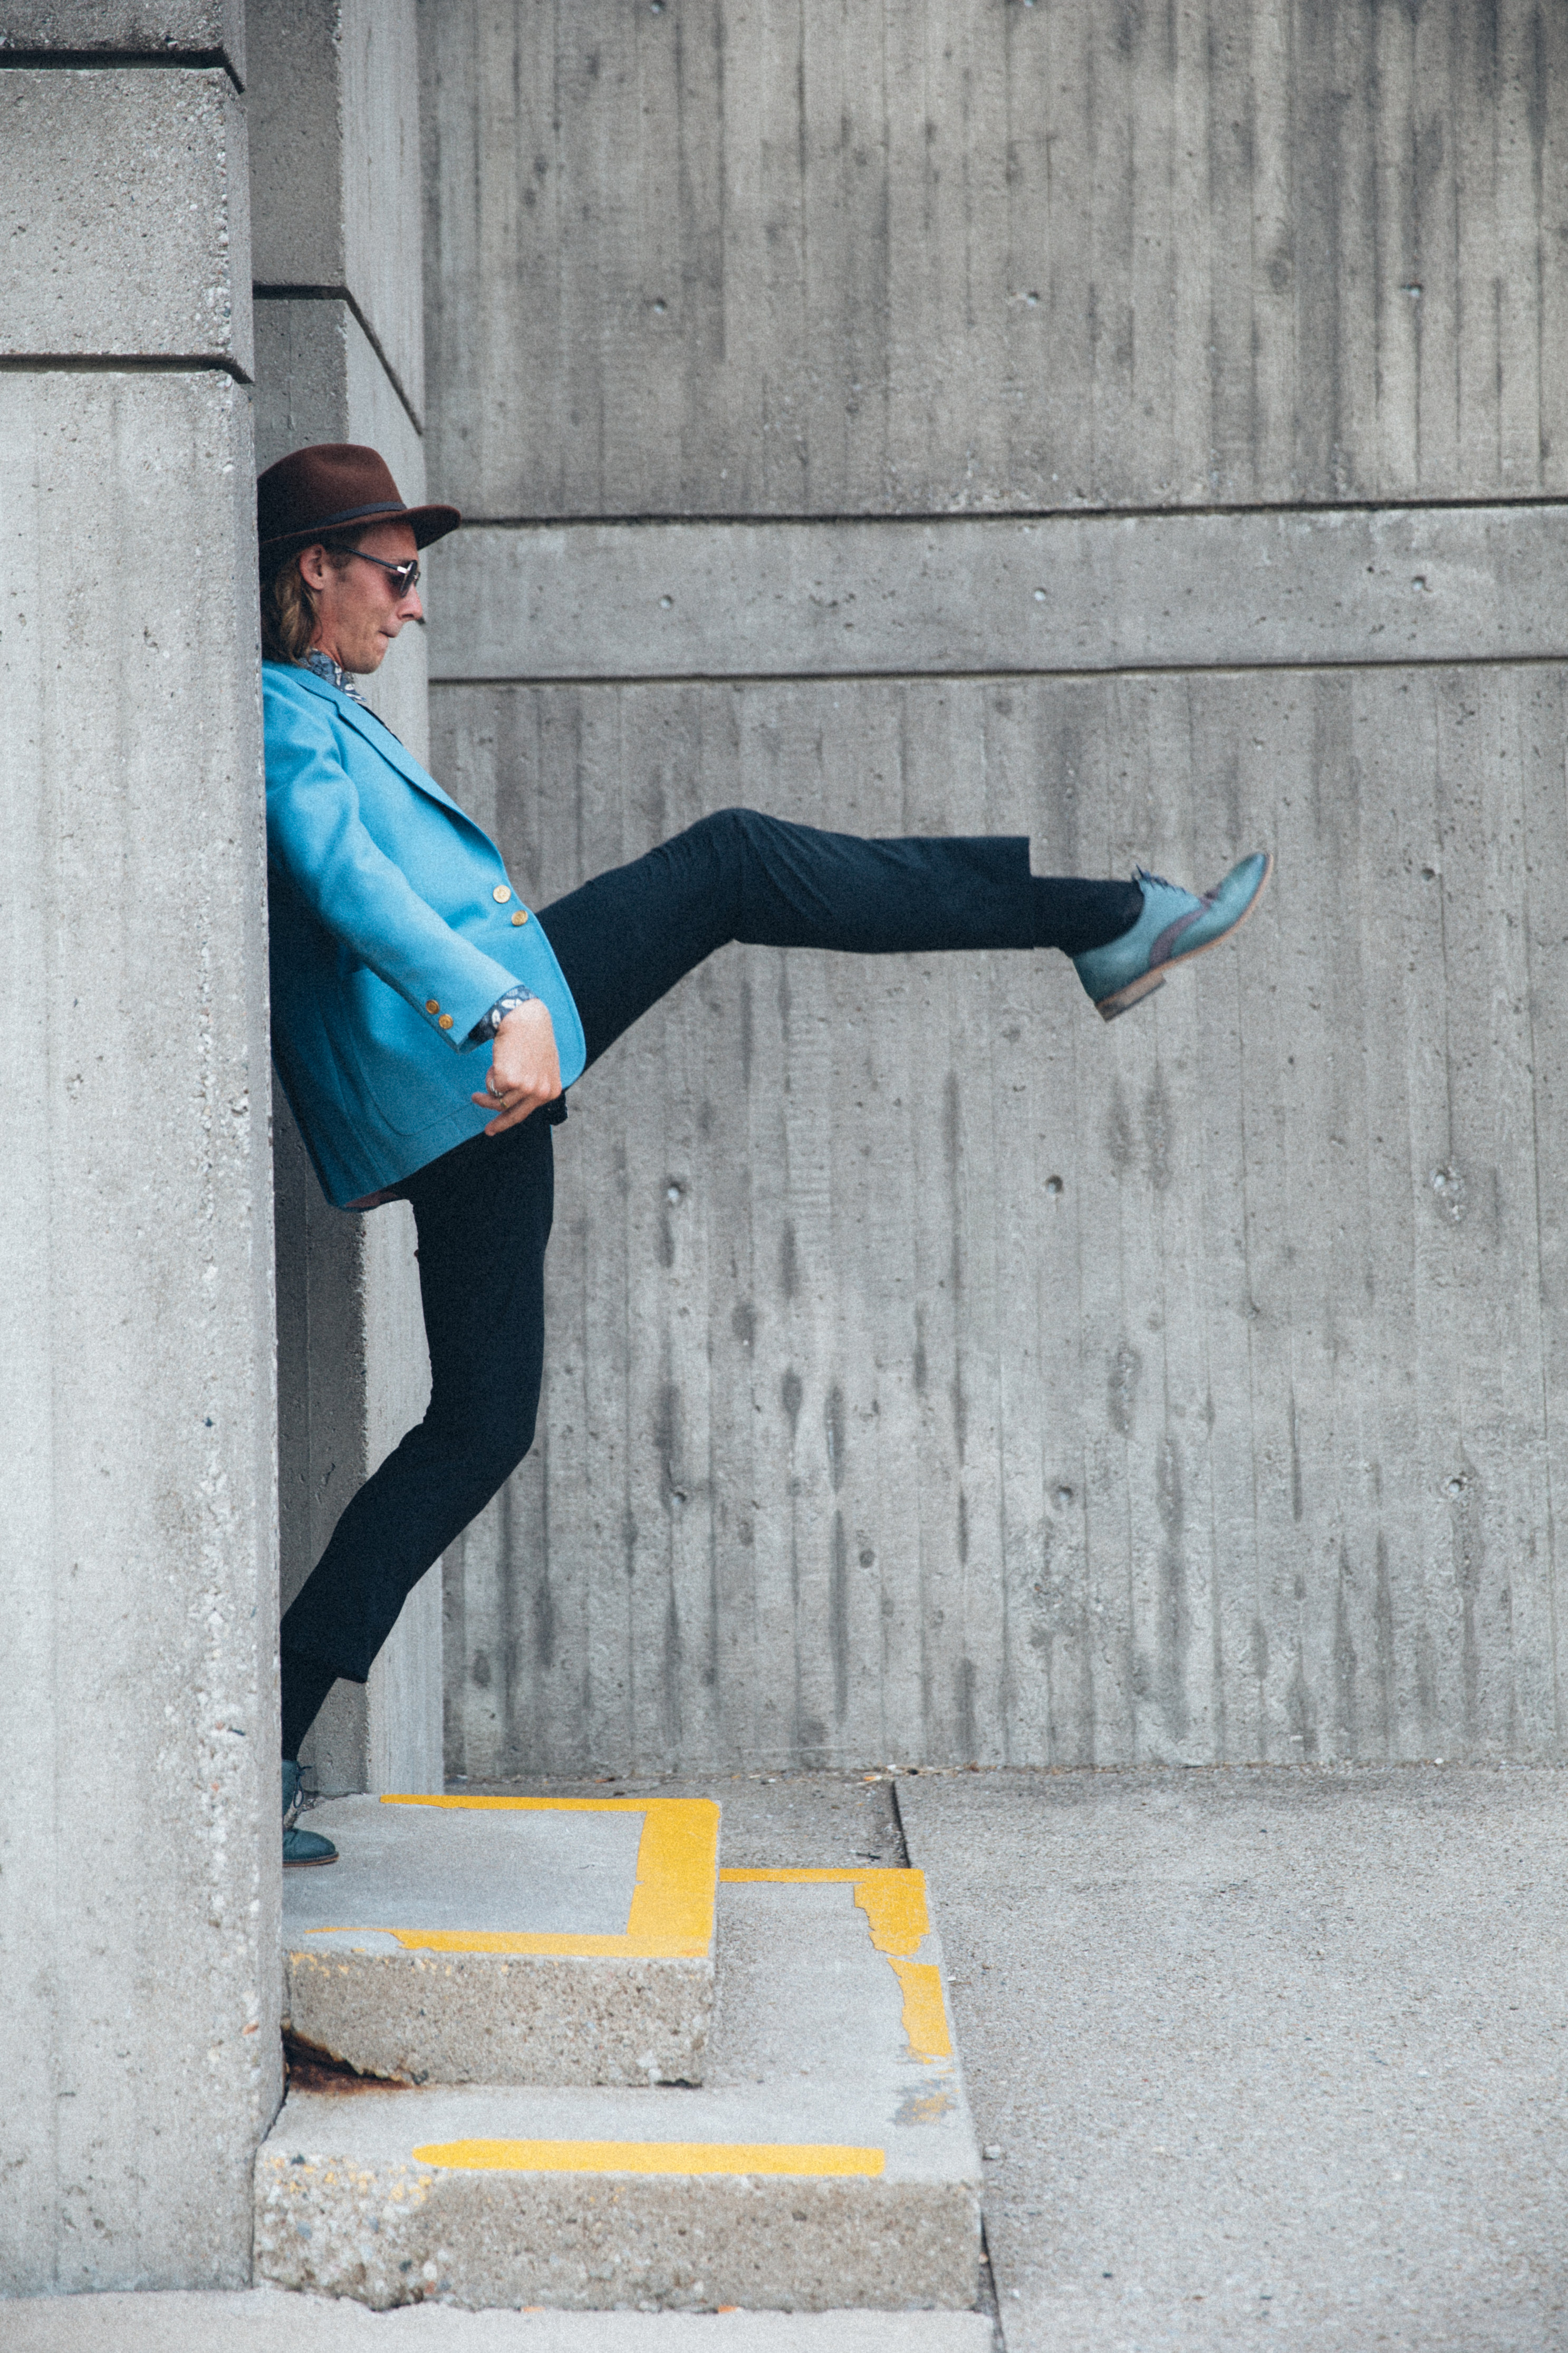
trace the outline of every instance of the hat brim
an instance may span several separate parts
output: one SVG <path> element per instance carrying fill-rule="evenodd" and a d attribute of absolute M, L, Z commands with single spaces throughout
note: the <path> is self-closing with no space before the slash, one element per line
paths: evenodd
<path fill-rule="evenodd" d="M 331 526 L 317 525 L 261 541 L 260 553 L 264 557 L 283 559 L 289 554 L 347 532 L 363 532 L 382 523 L 405 523 L 414 529 L 416 546 L 421 551 L 461 525 L 461 512 L 446 504 L 432 503 L 412 508 L 390 505 L 384 511 L 358 516 L 352 522 Z"/>

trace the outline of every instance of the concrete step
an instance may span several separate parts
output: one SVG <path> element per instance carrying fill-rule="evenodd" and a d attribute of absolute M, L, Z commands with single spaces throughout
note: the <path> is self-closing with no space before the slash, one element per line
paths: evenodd
<path fill-rule="evenodd" d="M 992 2324 L 982 2315 L 943 2312 L 709 2315 L 466 2312 L 434 2306 L 375 2314 L 350 2301 L 298 2295 L 266 2287 L 248 2291 L 145 2291 L 11 2300 L 0 2306 L 0 2339 L 8 2353 L 993 2353 Z"/>
<path fill-rule="evenodd" d="M 314 1808 L 307 1820 L 339 1845 L 340 1862 L 325 1869 L 289 1871 L 284 1878 L 285 2017 L 295 2035 L 363 2073 L 415 2084 L 649 2084 L 701 2081 L 713 2000 L 713 1926 L 720 1808 L 706 1799 L 350 1798 Z"/>
<path fill-rule="evenodd" d="M 980 2163 L 952 2041 L 938 1950 L 917 1872 L 726 1872 L 720 1894 L 720 1989 L 709 2082 L 701 2087 L 358 2087 L 343 2094 L 291 2092 L 257 2161 L 257 2274 L 274 2284 L 353 2297 L 379 2309 L 430 2298 L 469 2307 L 677 2310 L 973 2307 L 978 2295 Z"/>

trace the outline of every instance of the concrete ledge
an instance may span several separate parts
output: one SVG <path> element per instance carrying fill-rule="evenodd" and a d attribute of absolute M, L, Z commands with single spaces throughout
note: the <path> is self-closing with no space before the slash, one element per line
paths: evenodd
<path fill-rule="evenodd" d="M 1089 671 L 1556 658 L 1568 639 L 1568 543 L 1563 505 L 1483 507 L 815 523 L 670 523 L 468 528 L 441 546 L 431 566 L 430 653 L 432 681 Z"/>
<path fill-rule="evenodd" d="M 973 2306 L 980 2232 L 978 2187 L 958 2182 L 780 2176 L 444 2170 L 363 2147 L 361 2136 L 333 2132 L 326 2154 L 289 2153 L 287 2143 L 270 2142 L 258 2159 L 256 2256 L 259 2273 L 277 2284 L 347 2295 L 381 2310 L 431 2295 L 468 2306 L 547 2306 L 584 2311 L 643 2306 L 701 2310 L 733 2305 L 826 2311 L 836 2306 Z M 405 2130 L 440 2129 L 453 2096 L 411 2092 L 375 2102 L 395 2105 Z M 285 2132 L 319 2144 L 323 2107 L 363 2109 L 365 2102 L 289 2101 Z"/>
<path fill-rule="evenodd" d="M 432 2304 L 378 2315 L 352 2301 L 303 2295 L 266 2288 L 246 2293 L 143 2294 L 27 2300 L 5 2306 L 6 2353 L 989 2353 L 994 2341 L 989 2319 L 975 2313 L 743 2312 L 723 2315 L 471 2312 Z"/>
<path fill-rule="evenodd" d="M 649 1961 L 482 1955 L 334 1956 L 299 1951 L 289 1954 L 287 2002 L 295 2033 L 363 2072 L 410 2082 L 631 2084 L 700 2081 L 713 2000 L 713 1969 L 710 1961 Z"/>
<path fill-rule="evenodd" d="M 201 55 L 220 52 L 243 85 L 246 63 L 244 0 L 11 0 L 0 40 L 0 63 L 5 51 L 123 52 L 141 55 Z"/>
<path fill-rule="evenodd" d="M 0 69 L 0 329 L 7 353 L 28 355 L 184 359 L 226 364 L 248 376 L 252 367 L 248 185 L 244 108 L 226 73 L 217 68 L 150 72 L 112 67 L 79 71 Z"/>

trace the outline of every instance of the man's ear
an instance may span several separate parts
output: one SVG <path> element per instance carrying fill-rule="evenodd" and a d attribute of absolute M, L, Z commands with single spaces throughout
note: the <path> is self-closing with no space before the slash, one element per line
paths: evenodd
<path fill-rule="evenodd" d="M 324 545 L 317 543 L 301 551 L 299 557 L 300 575 L 308 586 L 319 590 L 325 586 L 329 571 Z"/>

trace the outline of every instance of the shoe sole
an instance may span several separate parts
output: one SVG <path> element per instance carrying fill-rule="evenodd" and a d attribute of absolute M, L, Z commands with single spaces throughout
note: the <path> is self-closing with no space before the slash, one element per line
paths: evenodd
<path fill-rule="evenodd" d="M 1096 1005 L 1103 1020 L 1111 1021 L 1164 986 L 1166 977 L 1176 965 L 1198 959 L 1201 955 L 1234 939 L 1258 908 L 1271 878 L 1274 860 L 1272 853 L 1266 853 L 1266 865 L 1258 885 L 1243 913 L 1216 938 L 1148 972 Z"/>
<path fill-rule="evenodd" d="M 285 1859 L 283 1868 L 287 1870 L 326 1866 L 337 1862 L 340 1857 L 334 1852 L 328 1855 L 314 1857 Z"/>

